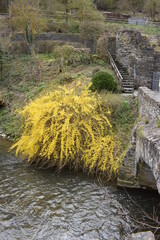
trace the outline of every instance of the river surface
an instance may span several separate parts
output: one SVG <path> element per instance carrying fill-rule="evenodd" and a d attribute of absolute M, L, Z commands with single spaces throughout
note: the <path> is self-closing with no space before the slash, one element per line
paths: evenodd
<path fill-rule="evenodd" d="M 157 205 L 159 201 L 159 195 L 153 192 L 135 191 L 129 191 L 129 195 L 122 189 L 117 189 L 113 186 L 103 186 L 99 184 L 96 178 L 90 177 L 80 173 L 73 173 L 66 171 L 59 174 L 51 170 L 39 170 L 25 164 L 8 152 L 10 142 L 0 139 L 0 240 L 24 240 L 26 239 L 33 240 L 116 240 L 123 239 L 122 235 L 131 231 L 131 222 L 130 218 L 131 214 L 139 211 L 131 199 L 131 198 L 143 207 L 147 211 L 151 212 L 154 205 Z"/>

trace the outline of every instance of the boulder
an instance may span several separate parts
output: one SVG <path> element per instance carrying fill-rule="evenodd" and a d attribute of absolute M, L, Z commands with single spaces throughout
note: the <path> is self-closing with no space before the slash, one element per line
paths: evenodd
<path fill-rule="evenodd" d="M 141 239 L 146 240 L 155 240 L 154 234 L 150 231 L 146 232 L 142 232 L 134 234 L 132 234 L 126 237 L 125 240 L 143 240 Z"/>

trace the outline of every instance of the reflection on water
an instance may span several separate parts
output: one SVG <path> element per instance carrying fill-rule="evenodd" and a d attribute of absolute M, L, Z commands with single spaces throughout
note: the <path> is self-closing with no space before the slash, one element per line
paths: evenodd
<path fill-rule="evenodd" d="M 31 239 L 40 240 L 38 239 L 49 240 L 100 240 L 107 239 L 105 240 L 122 239 L 120 235 L 130 231 L 129 211 L 135 211 L 133 204 L 124 191 L 115 189 L 112 186 L 100 187 L 95 178 L 90 178 L 82 174 L 76 173 L 71 173 L 66 171 L 58 174 L 51 170 L 38 170 L 23 163 L 18 161 L 15 157 L 8 153 L 8 148 L 10 143 L 0 139 L 0 240 L 18 240 Z M 132 192 L 132 197 L 148 209 L 153 203 L 157 195 L 152 196 L 147 193 L 138 195 Z"/>

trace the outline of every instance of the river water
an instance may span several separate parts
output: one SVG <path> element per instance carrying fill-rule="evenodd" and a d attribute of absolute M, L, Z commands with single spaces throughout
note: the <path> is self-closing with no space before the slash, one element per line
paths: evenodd
<path fill-rule="evenodd" d="M 51 170 L 39 170 L 27 165 L 16 158 L 8 152 L 10 142 L 0 139 L 0 240 L 23 240 L 27 239 L 32 240 L 110 240 L 116 240 L 123 239 L 122 235 L 131 231 L 131 222 L 130 217 L 132 213 L 138 212 L 138 208 L 134 204 L 130 197 L 144 208 L 146 211 L 151 212 L 154 205 L 157 205 L 159 201 L 159 195 L 153 192 L 135 191 L 129 191 L 129 195 L 122 189 L 117 189 L 113 186 L 102 186 L 98 183 L 97 178 L 89 177 L 81 173 L 72 173 L 68 171 L 64 171 L 59 174 Z"/>

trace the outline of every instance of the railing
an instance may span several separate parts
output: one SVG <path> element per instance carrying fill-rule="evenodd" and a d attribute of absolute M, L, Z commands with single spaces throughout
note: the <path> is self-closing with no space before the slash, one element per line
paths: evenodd
<path fill-rule="evenodd" d="M 120 72 L 117 67 L 115 62 L 112 57 L 109 51 L 108 50 L 109 60 L 110 58 L 110 63 L 112 67 L 112 68 L 114 71 L 117 77 L 121 84 L 122 84 L 123 78 Z"/>

